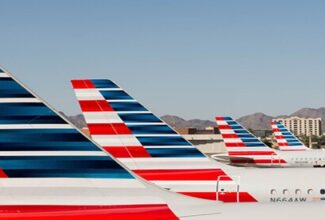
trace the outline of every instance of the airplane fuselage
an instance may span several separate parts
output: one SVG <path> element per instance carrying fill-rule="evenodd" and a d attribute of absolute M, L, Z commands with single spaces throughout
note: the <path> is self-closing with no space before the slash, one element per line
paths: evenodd
<path fill-rule="evenodd" d="M 324 167 L 325 165 L 325 151 L 321 149 L 312 149 L 314 150 L 296 151 L 281 151 L 277 150 L 276 152 L 278 155 L 278 157 L 282 158 L 287 162 L 287 166 L 292 167 Z"/>

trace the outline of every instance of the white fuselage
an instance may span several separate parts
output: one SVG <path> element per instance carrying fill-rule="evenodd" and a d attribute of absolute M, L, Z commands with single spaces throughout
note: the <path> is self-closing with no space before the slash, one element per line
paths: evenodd
<path fill-rule="evenodd" d="M 310 150 L 294 151 L 288 151 L 274 150 L 275 154 L 274 156 L 271 156 L 271 163 L 263 164 L 265 163 L 254 163 L 248 162 L 252 159 L 260 159 L 264 156 L 256 156 L 244 157 L 246 156 L 238 157 L 232 157 L 227 154 L 217 154 L 212 156 L 212 158 L 218 161 L 230 164 L 235 166 L 248 167 L 272 167 L 276 168 L 283 167 L 293 168 L 300 167 L 300 168 L 305 167 L 325 167 L 325 150 L 321 149 L 308 149 Z M 281 163 L 282 159 L 287 163 Z"/>
<path fill-rule="evenodd" d="M 267 203 L 251 204 L 227 204 L 188 197 L 163 190 L 147 182 L 143 182 L 142 190 L 138 188 L 126 190 L 122 190 L 123 186 L 116 186 L 116 188 L 111 188 L 111 180 L 98 180 L 62 178 L 44 179 L 34 178 L 36 179 L 5 179 L 1 180 L 0 205 L 0 211 L 2 205 L 20 206 L 23 205 L 49 205 L 70 206 L 81 205 L 92 206 L 136 203 L 145 204 L 149 201 L 154 202 L 151 197 L 157 197 L 156 204 L 160 204 L 163 200 L 179 219 L 203 220 L 202 219 L 212 220 L 220 218 L 224 220 L 234 220 L 240 218 L 248 218 L 252 220 L 264 219 L 265 220 L 272 220 L 279 216 L 283 219 L 291 219 L 300 220 L 319 217 L 325 207 L 324 203 L 309 203 L 307 204 L 295 203 L 283 205 L 278 203 L 274 204 Z M 73 213 L 69 213 L 69 217 L 74 217 Z M 22 213 L 21 218 L 27 217 Z M 58 216 L 60 213 L 51 213 Z M 41 214 L 43 210 L 39 210 Z"/>
<path fill-rule="evenodd" d="M 258 169 L 251 167 L 235 167 L 223 164 L 216 161 L 211 161 L 210 165 L 213 167 L 217 167 L 226 173 L 227 177 L 231 177 L 231 181 L 222 178 L 211 181 L 185 181 L 181 182 L 173 181 L 154 181 L 152 182 L 168 190 L 181 193 L 184 192 L 215 192 L 218 200 L 218 197 L 231 197 L 230 202 L 272 202 L 276 203 L 281 202 L 306 202 L 325 201 L 325 177 L 323 169 L 304 168 L 294 169 L 286 169 L 272 168 Z M 257 201 L 247 198 L 247 193 L 256 200 Z M 219 199 L 221 201 L 225 200 Z"/>
<path fill-rule="evenodd" d="M 324 167 L 325 165 L 325 150 L 319 149 L 309 149 L 311 150 L 299 151 L 283 151 L 277 150 L 276 152 L 278 155 L 278 157 L 283 159 L 287 162 L 287 166 L 290 167 Z"/>

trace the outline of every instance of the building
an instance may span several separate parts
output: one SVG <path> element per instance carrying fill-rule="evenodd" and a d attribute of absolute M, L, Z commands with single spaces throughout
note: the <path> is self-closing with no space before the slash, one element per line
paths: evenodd
<path fill-rule="evenodd" d="M 188 141 L 192 143 L 195 146 L 202 152 L 208 155 L 212 155 L 218 153 L 226 153 L 226 149 L 223 143 L 223 140 L 218 129 L 214 127 L 209 127 L 205 129 L 187 128 L 176 128 L 175 130 L 181 135 Z M 81 130 L 86 136 L 90 137 L 89 129 L 87 127 L 83 127 Z"/>
<path fill-rule="evenodd" d="M 204 129 L 190 128 L 176 128 L 175 130 L 180 134 L 188 141 L 192 143 L 195 146 L 202 152 L 208 155 L 212 155 L 218 153 L 226 153 L 226 149 L 224 145 L 223 140 L 218 129 L 215 127 L 209 127 Z"/>
<path fill-rule="evenodd" d="M 291 117 L 285 118 L 277 118 L 273 120 L 278 121 L 280 122 L 296 135 L 299 136 L 304 135 L 309 136 L 311 135 L 320 136 L 322 135 L 321 122 L 321 118 L 303 118 L 295 116 Z"/>
<path fill-rule="evenodd" d="M 250 130 L 250 132 L 254 134 L 256 137 L 261 138 L 271 137 L 273 133 L 272 130 Z"/>

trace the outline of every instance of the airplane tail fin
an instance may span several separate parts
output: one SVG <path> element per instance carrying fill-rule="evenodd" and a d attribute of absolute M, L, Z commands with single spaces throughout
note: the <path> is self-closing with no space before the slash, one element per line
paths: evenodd
<path fill-rule="evenodd" d="M 172 191 L 189 196 L 212 200 L 216 200 L 215 182 L 219 178 L 223 181 L 233 181 L 221 168 L 220 164 L 207 157 L 165 123 L 128 94 L 120 87 L 111 80 L 72 80 L 72 84 L 89 129 L 92 138 L 111 154 L 135 173 L 145 179 L 159 186 Z M 255 201 L 253 197 L 249 196 L 250 200 Z M 223 198 L 221 194 L 220 201 Z M 118 137 L 119 141 L 115 141 Z M 190 182 L 194 184 L 187 184 Z"/>
<path fill-rule="evenodd" d="M 101 149 L 82 134 L 69 122 L 40 98 L 10 74 L 0 67 L 0 152 L 5 152 L 5 156 L 1 156 L 0 165 L 3 175 L 9 177 L 81 177 L 85 178 L 90 177 L 108 178 L 114 176 L 114 172 L 110 173 L 105 171 L 110 166 L 118 171 L 116 176 L 127 178 L 133 178 L 128 172 L 121 167 Z M 10 162 L 12 159 L 17 164 L 18 170 L 10 168 Z M 95 161 L 101 164 L 97 169 L 90 169 Z M 12 155 L 17 155 L 22 156 L 17 158 Z M 22 168 L 18 164 L 25 164 Z M 46 161 L 51 161 L 48 165 Z M 70 163 L 75 165 L 68 166 Z"/>
<path fill-rule="evenodd" d="M 44 208 L 51 204 L 57 205 L 55 210 L 70 208 L 65 204 L 71 204 L 78 208 L 93 207 L 106 208 L 112 212 L 112 216 L 118 217 L 129 213 L 130 218 L 139 218 L 152 209 L 156 217 L 161 215 L 160 208 L 168 214 L 174 215 L 163 200 L 149 191 L 145 191 L 146 186 L 118 162 L 83 134 L 44 101 L 0 66 L 0 180 L 6 187 L 6 191 L 11 198 L 0 197 L 0 204 L 20 204 L 22 209 L 31 205 L 42 210 L 42 207 L 34 204 L 44 204 Z M 16 190 L 22 186 L 25 190 Z M 0 205 L 2 211 L 4 205 Z M 90 200 L 81 199 L 86 197 Z M 100 206 L 95 204 L 105 205 Z"/>
<path fill-rule="evenodd" d="M 277 155 L 275 150 L 269 147 L 260 140 L 254 135 L 247 130 L 241 125 L 230 117 L 215 117 L 217 126 L 221 134 L 225 145 L 228 151 L 229 156 L 235 158 L 243 158 L 243 163 L 252 163 L 264 165 L 269 165 L 275 163 L 284 163 L 286 162 L 280 159 L 275 159 Z M 244 160 L 248 158 L 252 161 Z M 242 161 L 238 159 L 239 163 Z"/>
<path fill-rule="evenodd" d="M 278 144 L 279 149 L 285 151 L 296 151 L 307 150 L 308 148 L 291 132 L 280 122 L 278 121 L 272 121 L 271 126 L 272 126 L 272 130 L 276 141 Z"/>
<path fill-rule="evenodd" d="M 72 80 L 72 84 L 89 129 L 92 138 L 114 156 L 118 158 L 187 158 L 191 157 L 196 158 L 201 158 L 205 156 L 181 136 L 172 129 L 164 122 L 148 110 L 113 82 L 109 80 Z M 120 137 L 120 142 L 113 142 L 112 135 Z"/>

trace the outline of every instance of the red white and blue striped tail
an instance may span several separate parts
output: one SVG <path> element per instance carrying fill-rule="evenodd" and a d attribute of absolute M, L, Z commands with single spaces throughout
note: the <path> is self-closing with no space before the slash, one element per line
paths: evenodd
<path fill-rule="evenodd" d="M 278 156 L 275 150 L 271 148 L 266 145 L 241 125 L 230 117 L 215 117 L 216 121 L 218 129 L 219 129 L 230 158 L 232 158 L 232 162 L 238 164 L 242 163 L 245 164 L 249 163 L 261 165 L 270 165 L 285 164 L 286 162 Z"/>
<path fill-rule="evenodd" d="M 0 171 L 1 191 L 5 193 L 0 196 L 0 219 L 7 219 L 11 218 L 20 219 L 80 219 L 88 219 L 92 218 L 109 219 L 150 219 L 155 218 L 175 219 L 176 217 L 163 200 L 150 192 L 142 182 L 136 178 L 98 146 L 77 130 L 73 125 L 69 123 L 58 113 L 0 66 Z"/>
<path fill-rule="evenodd" d="M 291 132 L 280 122 L 278 121 L 272 121 L 271 125 L 274 136 L 280 150 L 287 151 L 302 151 L 310 149 L 308 148 Z"/>
<path fill-rule="evenodd" d="M 72 84 L 89 129 L 92 138 L 98 143 L 108 152 L 141 177 L 162 187 L 178 193 L 201 198 L 215 200 L 216 196 L 215 188 L 216 182 L 219 178 L 224 181 L 233 181 L 215 162 L 208 158 L 156 116 L 128 94 L 120 87 L 112 81 L 104 79 L 88 79 L 86 80 L 72 80 Z M 247 193 L 244 193 L 246 201 L 257 201 Z M 228 198 L 229 203 L 233 200 Z"/>

